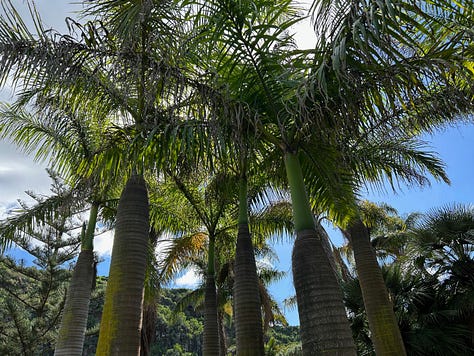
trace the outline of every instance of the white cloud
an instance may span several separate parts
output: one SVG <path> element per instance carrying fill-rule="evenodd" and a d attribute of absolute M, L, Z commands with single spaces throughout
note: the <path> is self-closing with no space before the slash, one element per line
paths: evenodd
<path fill-rule="evenodd" d="M 66 17 L 77 18 L 76 12 L 82 9 L 83 5 L 78 1 L 52 0 L 36 0 L 35 5 L 44 23 L 45 29 L 53 28 L 63 33 L 67 32 Z M 22 18 L 32 32 L 34 27 L 26 2 L 27 1 L 13 0 L 12 2 Z"/>
<path fill-rule="evenodd" d="M 94 237 L 94 250 L 99 256 L 103 257 L 107 257 L 111 255 L 113 244 L 114 234 L 114 230 L 109 230 L 103 232 L 99 234 Z"/>
<path fill-rule="evenodd" d="M 0 202 L 4 205 L 9 205 L 16 202 L 17 199 L 27 200 L 31 199 L 25 193 L 27 190 L 42 194 L 49 194 L 51 180 L 45 170 L 46 166 L 34 162 L 32 158 L 25 155 L 20 152 L 12 145 L 4 141 L 0 142 Z"/>
<path fill-rule="evenodd" d="M 190 289 L 197 287 L 201 282 L 201 278 L 194 268 L 190 268 L 180 277 L 175 280 L 175 285 L 176 287 L 187 288 L 192 288 Z"/>
<path fill-rule="evenodd" d="M 49 189 L 51 181 L 45 170 L 46 165 L 34 163 L 32 158 L 21 153 L 6 141 L 0 141 L 0 202 L 4 204 L 14 202 L 18 199 L 30 200 L 24 192 L 30 190 L 36 193 L 49 194 Z M 45 29 L 54 28 L 63 33 L 67 33 L 67 28 L 65 20 L 68 16 L 74 18 L 77 12 L 84 7 L 79 1 L 72 5 L 70 1 L 58 0 L 36 0 L 35 5 L 45 24 Z M 12 3 L 18 11 L 20 15 L 30 29 L 34 31 L 34 26 L 30 16 L 26 1 L 13 0 Z M 11 101 L 14 95 L 10 83 L 7 83 L 4 87 L 0 88 L 0 101 Z M 0 15 L 3 13 L 0 8 Z"/>

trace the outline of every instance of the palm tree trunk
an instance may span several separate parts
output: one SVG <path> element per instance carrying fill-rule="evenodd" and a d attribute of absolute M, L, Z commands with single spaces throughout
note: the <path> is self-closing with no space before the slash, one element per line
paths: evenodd
<path fill-rule="evenodd" d="M 154 277 L 152 276 L 155 271 L 155 266 L 156 258 L 155 254 L 158 238 L 156 230 L 152 227 L 150 227 L 149 240 L 149 246 L 145 281 L 144 292 L 143 311 L 142 322 L 141 339 L 140 356 L 151 356 L 151 347 L 156 338 L 157 310 L 160 286 L 153 283 Z"/>
<path fill-rule="evenodd" d="M 151 356 L 151 346 L 155 338 L 157 319 L 157 310 L 156 312 L 157 304 L 153 299 L 152 301 L 144 302 L 143 313 L 143 322 L 141 334 L 141 341 L 140 356 Z"/>
<path fill-rule="evenodd" d="M 210 233 L 209 240 L 208 263 L 208 268 L 205 288 L 204 315 L 203 346 L 203 356 L 219 356 L 219 336 L 218 323 L 217 298 L 215 280 L 215 270 L 214 266 L 215 262 L 215 238 Z"/>
<path fill-rule="evenodd" d="M 470 332 L 471 336 L 470 340 L 470 344 L 471 348 L 474 348 L 474 312 L 471 312 L 471 313 L 468 319 L 468 325 Z"/>
<path fill-rule="evenodd" d="M 237 239 L 235 263 L 234 269 L 235 275 L 233 291 L 234 293 L 234 302 L 236 337 L 237 355 L 242 356 L 255 356 L 264 355 L 264 349 L 262 323 L 261 308 L 258 280 L 254 251 L 248 224 L 247 180 L 243 177 L 240 184 L 240 204 L 239 226 Z"/>
<path fill-rule="evenodd" d="M 292 267 L 294 284 L 297 298 L 303 354 L 309 356 L 322 354 L 341 355 L 355 355 L 355 348 L 344 305 L 342 293 L 331 265 L 322 244 L 321 237 L 316 230 L 314 221 L 305 187 L 300 164 L 296 154 L 285 152 L 285 165 L 291 194 L 294 220 L 297 237 L 295 241 L 292 256 Z"/>
<path fill-rule="evenodd" d="M 142 304 L 147 255 L 149 227 L 149 209 L 146 184 L 142 176 L 132 175 L 122 193 L 117 212 L 115 234 L 110 267 L 109 279 L 107 285 L 104 308 L 100 328 L 99 338 L 96 355 L 100 356 L 111 355 L 140 355 L 140 339 L 142 319 Z"/>
<path fill-rule="evenodd" d="M 331 266 L 336 276 L 338 276 L 339 272 L 336 262 L 336 259 L 329 236 L 326 231 L 321 225 L 320 223 L 316 223 L 316 228 L 321 239 L 322 246 L 327 256 Z"/>
<path fill-rule="evenodd" d="M 90 296 L 94 281 L 94 265 L 93 242 L 94 233 L 98 211 L 98 203 L 93 203 L 91 209 L 87 230 L 82 232 L 81 242 L 82 244 L 80 253 L 73 272 L 66 299 L 54 355 L 57 356 L 82 356 L 89 309 Z"/>
<path fill-rule="evenodd" d="M 371 338 L 373 342 L 376 354 L 381 356 L 390 355 L 406 355 L 405 349 L 398 325 L 383 277 L 382 272 L 378 263 L 375 252 L 370 243 L 370 239 L 368 231 L 362 221 L 359 219 L 350 224 L 348 229 L 353 251 L 364 302 L 371 332 Z"/>
<path fill-rule="evenodd" d="M 219 334 L 219 338 L 220 356 L 227 356 L 227 341 L 225 327 L 224 316 L 224 312 L 220 310 L 218 310 L 218 318 Z"/>

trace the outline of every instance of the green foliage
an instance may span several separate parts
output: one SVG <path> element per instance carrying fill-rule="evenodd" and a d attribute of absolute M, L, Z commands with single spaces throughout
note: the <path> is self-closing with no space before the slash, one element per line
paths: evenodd
<path fill-rule="evenodd" d="M 161 293 L 157 310 L 156 340 L 151 348 L 153 355 L 191 355 L 200 354 L 202 342 L 201 338 L 203 330 L 203 319 L 202 315 L 196 312 L 192 307 L 188 307 L 174 315 L 174 312 L 177 302 L 186 295 L 190 291 L 183 289 L 164 289 Z"/>
<path fill-rule="evenodd" d="M 28 259 L 34 258 L 33 266 L 29 266 L 22 260 L 16 261 L 12 258 L 4 255 L 0 257 L 0 319 L 2 323 L 0 330 L 0 354 L 5 355 L 47 355 L 51 354 L 55 340 L 65 299 L 67 284 L 70 277 L 70 272 L 66 265 L 75 257 L 74 249 L 79 241 L 65 234 L 71 227 L 67 219 L 60 215 L 56 219 L 48 220 L 34 228 L 13 236 L 16 240 L 16 245 L 29 254 Z"/>
<path fill-rule="evenodd" d="M 42 268 L 28 267 L 15 263 L 11 258 L 1 258 L 0 265 L 0 317 L 2 323 L 0 330 L 0 354 L 5 355 L 50 355 L 55 341 L 57 329 L 59 325 L 59 317 L 64 303 L 66 282 L 68 278 L 68 271 L 51 265 L 47 269 Z"/>
<path fill-rule="evenodd" d="M 107 277 L 99 276 L 96 278 L 95 287 L 91 295 L 91 301 L 90 299 L 88 318 L 86 336 L 84 343 L 84 347 L 83 352 L 84 355 L 94 355 L 95 353 L 96 347 L 98 340 L 99 329 L 102 312 L 107 281 Z"/>
<path fill-rule="evenodd" d="M 372 214 L 375 230 L 382 234 L 373 240 L 374 247 L 380 251 L 391 251 L 408 251 L 404 254 L 392 253 L 392 259 L 386 259 L 383 268 L 384 279 L 392 301 L 408 355 L 458 355 L 471 354 L 474 350 L 472 342 L 472 329 L 474 285 L 470 270 L 474 264 L 472 231 L 474 227 L 474 216 L 472 207 L 455 205 L 433 210 L 425 214 L 418 214 L 414 220 L 412 215 L 403 221 L 392 210 L 389 215 Z M 359 283 L 355 277 L 344 282 L 345 304 L 348 311 L 354 338 L 360 355 L 375 355 L 372 344 Z M 373 212 L 382 213 L 382 209 L 374 209 Z"/>

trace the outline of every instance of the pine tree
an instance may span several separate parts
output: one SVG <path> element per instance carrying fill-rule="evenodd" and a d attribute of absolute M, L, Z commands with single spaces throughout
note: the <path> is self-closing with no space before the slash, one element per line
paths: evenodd
<path fill-rule="evenodd" d="M 45 213 L 46 207 L 54 198 L 47 198 L 28 193 L 36 202 L 33 207 L 21 202 L 21 210 L 0 225 L 0 231 L 2 238 L 6 236 L 13 245 L 0 259 L 0 319 L 2 323 L 0 327 L 0 355 L 47 355 L 52 354 L 66 294 L 67 285 L 70 275 L 69 265 L 77 254 L 80 221 L 73 218 L 74 207 L 66 201 Z M 68 191 L 56 178 L 52 186 L 55 198 Z M 24 259 L 15 259 L 10 255 L 25 256 Z"/>

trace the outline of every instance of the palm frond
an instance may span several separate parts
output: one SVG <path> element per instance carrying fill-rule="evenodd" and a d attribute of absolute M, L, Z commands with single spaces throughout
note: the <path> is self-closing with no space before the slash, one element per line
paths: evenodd
<path fill-rule="evenodd" d="M 186 235 L 170 240 L 159 240 L 157 246 L 161 255 L 165 257 L 157 263 L 161 271 L 160 274 L 161 280 L 165 282 L 169 281 L 179 272 L 183 270 L 193 262 L 199 259 L 199 255 L 203 255 L 205 253 L 207 240 L 207 235 L 199 232 L 192 234 Z"/>

